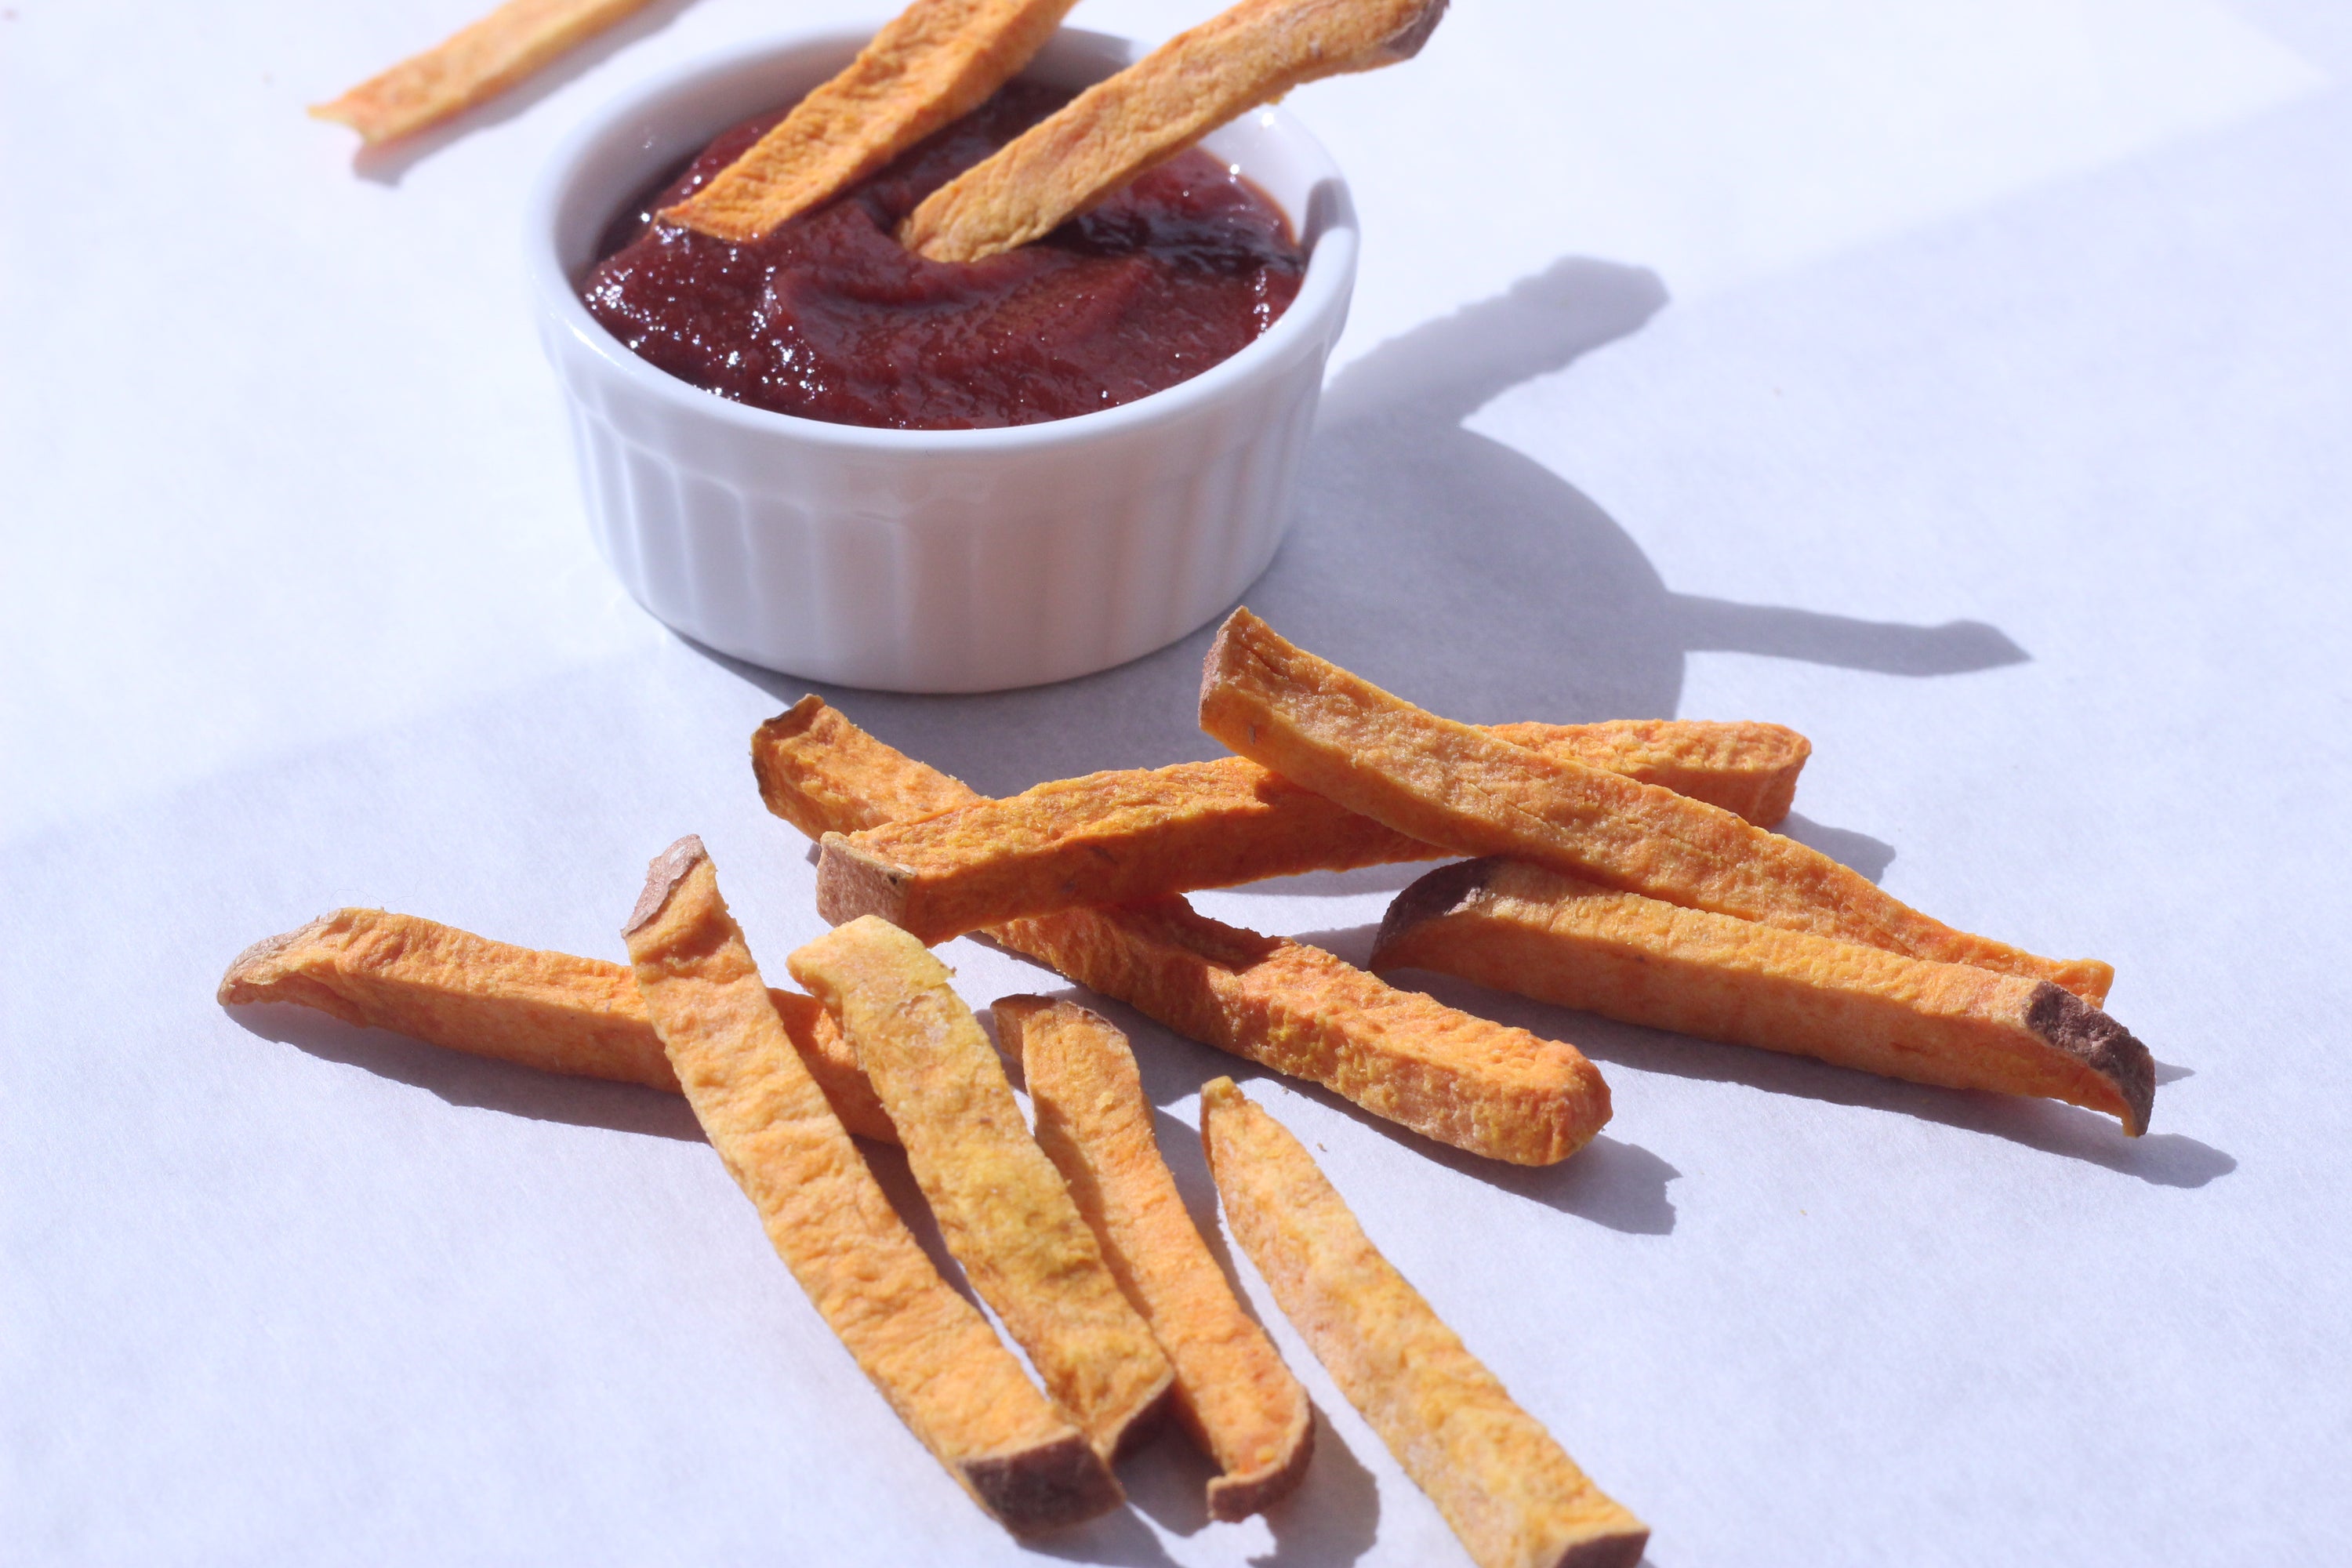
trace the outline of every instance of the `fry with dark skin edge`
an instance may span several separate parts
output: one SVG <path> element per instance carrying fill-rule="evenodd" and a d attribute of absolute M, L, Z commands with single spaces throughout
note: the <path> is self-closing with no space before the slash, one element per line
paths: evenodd
<path fill-rule="evenodd" d="M 1202 729 L 1235 751 L 1304 786 L 1406 834 L 1471 856 L 1505 855 L 1676 904 L 1926 958 L 2053 982 L 2095 1005 L 2105 999 L 2114 971 L 2099 961 L 2053 961 L 1944 925 L 1893 899 L 1855 872 L 1801 843 L 1756 828 L 1720 808 L 1554 755 L 1539 754 L 1425 711 L 1286 641 L 1244 607 L 1227 619 L 1204 660 L 1200 714 Z"/>
<path fill-rule="evenodd" d="M 1444 15 L 1446 0 L 1244 0 L 1209 21 L 1169 41 L 1135 65 L 1088 89 L 1060 110 L 927 198 L 900 226 L 901 244 L 933 261 L 974 262 L 1030 242 L 1235 117 L 1309 80 L 1398 63 L 1416 54 Z"/>
<path fill-rule="evenodd" d="M 1610 1117 L 1609 1090 L 1600 1073 L 1575 1048 L 1448 1008 L 1418 993 L 1398 991 L 1322 950 L 1214 922 L 1175 898 L 1117 909 L 1070 910 L 989 928 L 992 938 L 1202 1043 L 1326 1086 L 1371 1112 L 1469 1152 L 1525 1165 L 1553 1164 L 1583 1147 Z M 982 799 L 975 792 L 876 741 L 813 696 L 760 727 L 751 742 L 754 772 L 771 810 L 815 833 L 870 826 L 901 811 L 908 817 Z"/>
<path fill-rule="evenodd" d="M 374 910 L 344 909 L 249 947 L 232 963 L 217 991 L 222 1005 L 294 1002 L 360 1026 L 383 1028 L 447 1048 L 551 1071 L 635 1083 L 676 1094 L 679 1087 L 626 966 L 558 952 L 523 949 L 416 917 Z M 883 1142 L 897 1142 L 894 1130 L 845 1040 L 814 997 L 774 989 L 770 997 L 797 1052 L 848 1131 Z"/>
<path fill-rule="evenodd" d="M 1441 868 L 1411 885 L 1392 901 L 1371 961 L 1376 971 L 1416 967 L 1639 1025 L 1800 1055 L 1913 1082 L 2055 1099 L 2118 1116 L 2131 1136 L 2145 1132 L 2153 1103 L 2153 1063 L 2146 1047 L 2105 1014 L 2051 983 L 1933 961 L 1686 909 L 1506 859 L 1484 859 Z"/>
<path fill-rule="evenodd" d="M 1523 1409 L 1375 1247 L 1298 1141 L 1222 1077 L 1202 1090 L 1202 1136 L 1229 1226 L 1286 1315 L 1347 1396 L 1439 1510 L 1480 1568 L 1631 1568 L 1643 1555 L 1648 1527 L 1597 1488 L 1537 1420 Z"/>
<path fill-rule="evenodd" d="M 824 836 L 817 889 L 818 910 L 834 923 L 876 913 L 931 943 L 998 922 L 1072 907 L 1128 903 L 1173 893 L 1307 872 L 1448 858 L 1453 852 L 1407 837 L 1236 756 L 1159 769 L 1112 771 L 1045 784 L 1011 798 L 976 802 L 915 821 Z M 1809 744 L 1780 726 L 1659 722 L 1646 725 L 1502 726 L 1488 732 L 1646 781 L 1664 776 L 1692 786 L 1699 798 L 1736 798 L 1784 813 Z"/>
<path fill-rule="evenodd" d="M 755 240 L 882 168 L 908 148 L 971 110 L 1024 68 L 1054 31 L 1075 0 L 916 0 L 880 30 L 849 67 L 808 94 L 751 147 L 688 200 L 664 210 L 663 219 L 736 244 Z"/>
<path fill-rule="evenodd" d="M 943 1280 L 904 1226 L 791 1047 L 698 838 L 685 837 L 657 858 L 624 932 L 646 1008 L 705 1133 L 759 1213 L 772 1242 L 814 1306 L 906 1424 L 982 1506 L 1014 1531 L 1034 1532 L 1074 1524 L 1115 1508 L 1124 1500 L 1119 1486 L 1085 1436 L 1039 1393 L 976 1310 Z"/>
<path fill-rule="evenodd" d="M 1127 1040 L 1105 1019 L 1069 1002 L 1020 994 L 992 1005 L 1000 1047 L 1020 1061 L 1036 1117 L 1036 1141 L 1060 1171 L 1122 1289 L 1145 1318 L 1175 1370 L 1175 1410 L 1192 1439 L 1224 1472 L 1207 1482 L 1210 1515 L 1229 1522 L 1259 1511 L 1297 1488 L 1311 1458 L 1314 1423 L 1308 1397 L 1264 1332 L 1240 1304 L 1190 1216 L 1151 1131 L 1153 1113 Z"/>
<path fill-rule="evenodd" d="M 1076 1419 L 1106 1461 L 1147 1434 L 1169 1404 L 1173 1371 L 1144 1320 L 1121 1289 L 1065 1183 L 1024 1121 L 996 1051 L 949 984 L 949 971 L 913 938 L 877 919 L 845 925 L 792 953 L 788 967 L 840 1023 L 899 1131 L 912 1170 L 953 1256 L 1029 1358 L 1055 1400 Z"/>
<path fill-rule="evenodd" d="M 311 116 L 341 122 L 360 132 L 369 147 L 413 134 L 499 94 L 562 53 L 644 8 L 649 0 L 512 0 L 431 49 L 405 60 L 329 102 L 311 107 Z"/>

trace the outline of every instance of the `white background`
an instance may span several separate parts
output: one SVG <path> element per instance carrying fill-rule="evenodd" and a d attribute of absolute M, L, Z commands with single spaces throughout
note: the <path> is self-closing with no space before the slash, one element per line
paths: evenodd
<path fill-rule="evenodd" d="M 2352 1542 L 2352 1292 L 2345 1140 L 2352 450 L 2352 12 L 2332 0 L 1461 1 L 1418 61 L 1294 96 L 1354 181 L 1368 254 L 1291 542 L 1249 602 L 1294 638 L 1469 721 L 1674 715 L 1784 721 L 1817 742 L 1791 828 L 1955 924 L 2119 967 L 2112 1007 L 2163 1064 L 2151 1136 L 2065 1107 L 1932 1090 L 1632 1028 L 1440 983 L 1447 999 L 1578 1043 L 1605 1067 L 1618 1115 L 1594 1147 L 1550 1172 L 1496 1170 L 1246 1070 L 1254 1094 L 1308 1140 L 1381 1246 L 1601 1482 L 1654 1524 L 1653 1564 L 2310 1563 Z M 698 830 L 769 968 L 817 931 L 803 845 L 752 794 L 745 737 L 805 686 L 708 657 L 627 603 L 592 552 L 520 272 L 520 201 L 554 142 L 625 85 L 736 40 L 881 17 L 868 5 L 675 0 L 406 154 L 352 165 L 350 135 L 299 110 L 467 20 L 479 0 L 199 6 L 7 0 L 0 41 L 0 1555 L 17 1563 L 989 1563 L 1025 1554 L 972 1510 L 869 1390 L 793 1288 L 680 1101 L 485 1064 L 285 1009 L 226 1015 L 211 991 L 240 946 L 342 903 L 384 904 L 520 942 L 611 957 L 647 857 Z M 1244 1265 L 1239 1277 L 1324 1412 L 1317 1468 L 1273 1520 L 1207 1523 L 1200 1466 L 1173 1437 L 1128 1468 L 1136 1510 L 1038 1549 L 1077 1563 L 1460 1563 L 1444 1524 L 1330 1386 Z M 993 794 L 1074 772 L 1211 754 L 1190 718 L 1202 638 L 1071 686 L 978 700 L 826 694 L 882 737 Z M 1203 896 L 1209 912 L 1361 956 L 1400 870 Z M 1170 1156 L 1203 1220 L 1214 1204 L 1192 1136 L 1197 1084 L 1237 1063 L 1133 1023 Z M 973 1004 L 1055 978 L 968 941 L 946 951 Z M 1158 39 L 1213 5 L 1091 0 L 1075 23 Z"/>

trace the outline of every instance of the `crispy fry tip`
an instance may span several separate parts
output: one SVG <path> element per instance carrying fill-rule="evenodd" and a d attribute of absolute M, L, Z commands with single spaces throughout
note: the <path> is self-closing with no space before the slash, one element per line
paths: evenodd
<path fill-rule="evenodd" d="M 2112 1017 L 2057 984 L 2044 981 L 2036 986 L 2027 1012 L 2027 1027 L 2056 1049 L 2080 1060 L 2112 1084 L 2124 1102 L 2123 1124 L 2127 1136 L 2144 1136 L 2151 1118 L 2155 1085 L 2153 1058 L 2147 1047 Z"/>
<path fill-rule="evenodd" d="M 1274 1468 L 1251 1473 L 1221 1475 L 1211 1479 L 1206 1485 L 1206 1504 L 1212 1517 L 1223 1522 L 1235 1522 L 1265 1510 L 1299 1488 L 1314 1457 L 1316 1423 L 1310 1406 L 1297 1442 Z"/>
<path fill-rule="evenodd" d="M 1093 1519 L 1123 1504 L 1124 1493 L 1108 1468 L 1083 1434 L 1075 1431 L 1061 1441 L 1007 1457 L 966 1460 L 961 1469 L 972 1492 L 1014 1533 L 1026 1536 L 1054 1531 Z"/>
<path fill-rule="evenodd" d="M 248 986 L 279 955 L 311 940 L 343 911 L 338 911 L 319 917 L 294 930 L 261 939 L 248 945 L 232 960 L 216 991 L 216 1001 L 224 1006 L 260 999 L 248 994 Z"/>
<path fill-rule="evenodd" d="M 1414 58 L 1429 40 L 1448 10 L 1448 0 L 1433 0 L 1411 18 L 1402 29 L 1384 41 L 1374 53 L 1378 64 L 1399 63 Z"/>
<path fill-rule="evenodd" d="M 875 915 L 906 930 L 905 892 L 912 877 L 881 858 L 870 853 L 840 833 L 826 833 L 821 840 L 816 894 L 818 914 L 836 927 L 865 915 Z M 929 932 L 917 931 L 917 937 L 936 940 Z"/>
<path fill-rule="evenodd" d="M 698 864 L 709 858 L 699 837 L 689 834 L 674 842 L 650 863 L 645 888 L 620 934 L 626 940 L 657 915 L 676 887 Z"/>
<path fill-rule="evenodd" d="M 310 118 L 343 125 L 360 133 L 365 145 L 374 145 L 381 138 L 372 132 L 363 117 L 356 113 L 343 98 L 308 106 L 304 111 Z"/>

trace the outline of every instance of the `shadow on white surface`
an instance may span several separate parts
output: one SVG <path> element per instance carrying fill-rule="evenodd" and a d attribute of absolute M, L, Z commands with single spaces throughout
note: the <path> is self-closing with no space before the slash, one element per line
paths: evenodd
<path fill-rule="evenodd" d="M 2028 657 L 2000 630 L 1972 621 L 1925 627 L 1674 594 L 1630 535 L 1600 507 L 1551 470 L 1463 424 L 1494 396 L 1636 331 L 1667 301 L 1662 283 L 1646 269 L 1569 258 L 1491 299 L 1401 335 L 1344 369 L 1327 389 L 1289 541 L 1246 599 L 1284 635 L 1412 699 L 1465 721 L 1582 721 L 1675 715 L 1690 652 L 1732 650 L 1919 678 L 2021 663 Z M 1039 781 L 1113 767 L 1156 766 L 1218 752 L 1196 727 L 1198 668 L 1213 628 L 1203 628 L 1162 651 L 1101 674 L 1050 687 L 976 696 L 940 697 L 845 690 L 705 653 L 786 703 L 814 689 L 881 739 L 991 795 L 1013 794 Z"/>
<path fill-rule="evenodd" d="M 426 1090 L 454 1107 L 487 1110 L 533 1120 L 701 1142 L 702 1131 L 683 1098 L 640 1086 L 554 1073 L 439 1047 L 383 1029 L 357 1027 L 321 1013 L 291 1003 L 263 1003 L 223 1009 L 228 1017 L 251 1035 L 289 1045 L 320 1060 L 358 1068 L 373 1075 Z"/>
<path fill-rule="evenodd" d="M 353 155 L 351 168 L 361 178 L 395 188 L 413 166 L 459 139 L 519 117 L 629 46 L 667 27 L 694 0 L 655 0 L 623 23 L 570 50 L 504 92 L 422 132 L 380 148 L 361 147 Z M 419 51 L 432 45 L 419 41 Z"/>
<path fill-rule="evenodd" d="M 1172 1537 L 1191 1538 L 1213 1522 L 1205 1508 L 1204 1485 L 1217 1472 L 1172 1424 L 1153 1443 L 1122 1462 L 1118 1472 L 1131 1507 L 1076 1530 L 1025 1543 L 1031 1552 L 1065 1560 L 1144 1567 L 1173 1562 L 1139 1514 Z M 1381 1508 L 1376 1480 L 1318 1408 L 1312 1460 L 1298 1489 L 1261 1516 L 1274 1541 L 1274 1550 L 1248 1558 L 1254 1568 L 1346 1568 L 1371 1547 L 1377 1539 Z"/>
<path fill-rule="evenodd" d="M 1464 1011 L 1517 1025 L 1547 1037 L 1571 1039 L 1593 1060 L 1695 1080 L 1729 1083 L 1829 1103 L 1872 1109 L 1988 1135 L 2053 1154 L 2092 1163 L 2160 1186 L 2197 1189 L 2236 1170 L 2235 1158 L 2187 1135 L 2158 1131 L 2130 1139 L 2112 1117 L 2055 1101 L 1909 1083 L 1768 1050 L 1717 1043 L 1643 1028 L 1485 988 L 1451 976 L 1410 970 L 1387 976 L 1393 984 L 1412 985 Z M 2159 1127 L 2165 1106 L 2159 1100 L 2155 1111 Z"/>
<path fill-rule="evenodd" d="M 1896 853 L 1893 847 L 1865 834 L 1824 825 L 1792 811 L 1774 831 L 1809 846 L 1854 870 L 1874 884 L 1880 882 Z"/>
<path fill-rule="evenodd" d="M 1317 1409 L 1314 1455 L 1300 1489 L 1268 1511 L 1266 1519 L 1276 1543 L 1274 1552 L 1251 1559 L 1254 1568 L 1343 1568 L 1375 1544 L 1381 1510 L 1376 1479 L 1341 1439 L 1321 1409 Z"/>

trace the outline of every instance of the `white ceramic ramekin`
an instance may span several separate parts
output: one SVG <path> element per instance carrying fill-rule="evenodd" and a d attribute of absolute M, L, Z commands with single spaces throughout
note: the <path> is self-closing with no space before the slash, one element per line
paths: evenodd
<path fill-rule="evenodd" d="M 779 415 L 722 399 L 643 362 L 592 319 L 574 292 L 604 231 L 627 201 L 734 121 L 796 98 L 840 68 L 866 40 L 840 32 L 742 48 L 642 87 L 574 135 L 557 155 L 530 205 L 528 255 L 544 345 L 567 395 L 588 510 L 601 551 L 636 600 L 673 627 L 720 651 L 778 670 L 847 685 L 909 691 L 977 691 L 1054 681 L 1114 666 L 1174 641 L 1228 607 L 1270 562 L 1283 533 L 1328 355 L 1343 325 L 1355 270 L 1358 233 L 1344 182 L 1315 139 L 1279 110 L 1256 110 L 1206 140 L 1206 149 L 1239 168 L 1284 209 L 1312 254 L 1298 296 L 1272 330 L 1227 361 L 1181 384 L 1125 405 L 1066 420 L 996 430 L 916 432 L 842 426 Z M 1065 28 L 1025 74 L 1066 88 L 1097 80 L 1137 58 L 1126 40 Z"/>

